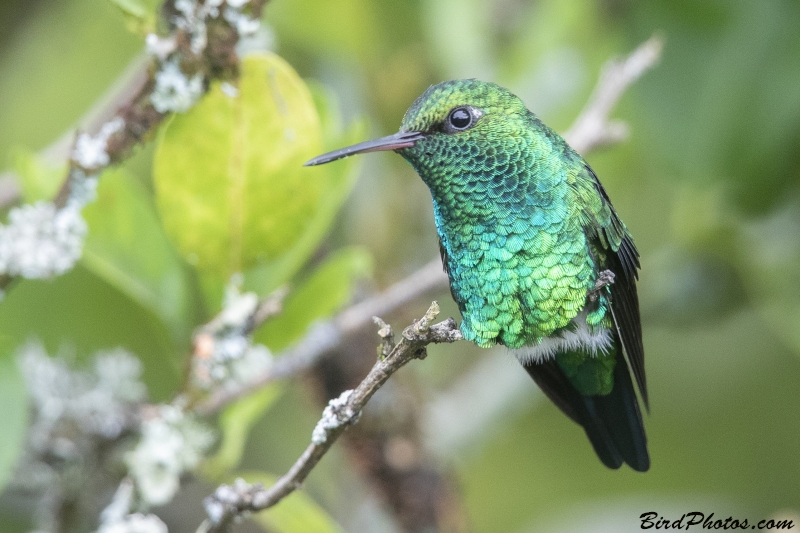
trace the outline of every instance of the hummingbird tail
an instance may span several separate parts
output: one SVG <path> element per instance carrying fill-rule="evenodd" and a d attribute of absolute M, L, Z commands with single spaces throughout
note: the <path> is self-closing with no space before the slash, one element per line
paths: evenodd
<path fill-rule="evenodd" d="M 624 461 L 635 470 L 642 472 L 649 470 L 650 461 L 647 449 L 647 442 L 637 398 L 625 359 L 623 358 L 621 349 L 617 349 L 617 359 L 614 371 L 614 387 L 608 395 L 582 396 L 567 377 L 554 359 L 538 362 L 522 363 L 525 369 L 544 392 L 563 412 L 583 427 L 595 451 L 602 462 L 611 469 L 618 469 Z"/>

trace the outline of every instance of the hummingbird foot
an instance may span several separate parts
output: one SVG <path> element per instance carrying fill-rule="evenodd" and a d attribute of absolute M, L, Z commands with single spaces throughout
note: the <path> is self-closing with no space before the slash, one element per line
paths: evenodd
<path fill-rule="evenodd" d="M 599 273 L 594 287 L 589 291 L 587 296 L 589 300 L 593 302 L 597 300 L 601 292 L 604 288 L 613 284 L 615 280 L 615 274 L 610 270 L 604 270 Z"/>

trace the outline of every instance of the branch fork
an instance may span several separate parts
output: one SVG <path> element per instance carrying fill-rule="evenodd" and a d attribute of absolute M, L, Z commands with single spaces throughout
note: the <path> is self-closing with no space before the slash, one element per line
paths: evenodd
<path fill-rule="evenodd" d="M 363 408 L 391 375 L 413 359 L 424 358 L 426 345 L 433 343 L 454 342 L 463 338 L 452 317 L 438 324 L 433 323 L 440 310 L 438 304 L 434 301 L 423 317 L 404 330 L 402 338 L 385 357 L 379 359 L 365 378 L 355 389 L 346 391 L 327 405 L 312 434 L 311 443 L 286 474 L 268 489 L 239 480 L 232 486 L 223 485 L 211 496 L 204 500 L 208 518 L 198 529 L 198 533 L 220 533 L 226 531 L 230 523 L 243 513 L 259 511 L 271 507 L 300 487 L 310 472 L 349 426 L 357 422 Z M 380 327 L 380 334 L 384 341 L 384 347 L 388 346 L 387 340 L 391 335 L 391 328 L 379 318 L 376 322 Z"/>

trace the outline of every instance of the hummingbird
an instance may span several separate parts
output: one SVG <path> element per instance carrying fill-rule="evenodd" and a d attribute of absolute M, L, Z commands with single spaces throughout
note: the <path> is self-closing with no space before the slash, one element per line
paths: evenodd
<path fill-rule="evenodd" d="M 470 79 L 448 81 L 429 87 L 407 110 L 398 133 L 337 150 L 309 160 L 305 166 L 319 165 L 357 154 L 393 150 L 409 162 L 430 189 L 442 260 L 452 295 L 462 315 L 460 329 L 465 339 L 485 348 L 500 344 L 509 348 L 540 388 L 570 418 L 582 426 L 600 461 L 613 470 L 626 463 L 636 471 L 648 471 L 650 462 L 640 408 L 631 373 L 636 381 L 644 406 L 648 407 L 640 316 L 636 284 L 640 266 L 638 249 L 591 166 L 557 133 L 547 126 L 515 95 L 497 84 Z"/>

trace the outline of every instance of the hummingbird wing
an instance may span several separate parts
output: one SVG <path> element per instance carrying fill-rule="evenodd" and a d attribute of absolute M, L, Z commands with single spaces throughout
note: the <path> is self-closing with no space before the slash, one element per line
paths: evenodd
<path fill-rule="evenodd" d="M 589 192 L 598 194 L 603 204 L 587 202 L 593 212 L 585 212 L 585 230 L 598 270 L 611 270 L 615 275 L 614 283 L 610 285 L 612 318 L 616 327 L 612 332 L 615 363 L 613 373 L 613 387 L 610 393 L 603 395 L 587 395 L 580 392 L 567 376 L 556 358 L 540 361 L 523 362 L 523 366 L 548 397 L 567 415 L 582 426 L 601 461 L 610 468 L 619 468 L 624 461 L 637 471 L 648 471 L 650 463 L 645 433 L 638 401 L 628 367 L 629 363 L 646 406 L 648 401 L 645 377 L 641 327 L 636 286 L 639 264 L 639 256 L 630 234 L 615 212 L 606 192 L 593 171 L 586 163 L 579 159 L 583 164 L 582 182 Z"/>
<path fill-rule="evenodd" d="M 594 172 L 588 164 L 583 164 L 610 213 L 607 221 L 600 222 L 600 227 L 592 245 L 605 251 L 605 264 L 601 265 L 603 269 L 610 269 L 616 276 L 611 288 L 611 308 L 614 321 L 626 355 L 646 408 L 650 408 L 644 366 L 644 354 L 638 297 L 636 283 L 640 266 L 638 251 L 629 232 L 616 213 L 605 190 Z"/>
<path fill-rule="evenodd" d="M 622 346 L 618 335 L 614 335 L 614 348 L 616 355 L 616 363 L 614 369 L 614 387 L 608 395 L 582 395 L 569 380 L 555 358 L 542 361 L 522 362 L 523 366 L 536 383 L 555 404 L 574 421 L 583 427 L 597 455 L 606 466 L 613 469 L 619 468 L 624 461 L 635 470 L 643 472 L 649 470 L 650 462 L 642 419 L 632 381 L 622 354 Z"/>
<path fill-rule="evenodd" d="M 624 271 L 624 260 L 619 257 L 626 253 L 638 259 L 638 255 L 632 241 L 626 237 L 619 248 L 624 252 L 613 253 L 608 255 L 610 269 L 616 274 L 615 282 L 611 286 L 611 307 L 612 315 L 633 373 L 646 408 L 649 410 L 649 402 L 644 365 L 644 356 L 638 298 L 635 280 Z M 622 266 L 623 276 L 618 275 Z"/>

